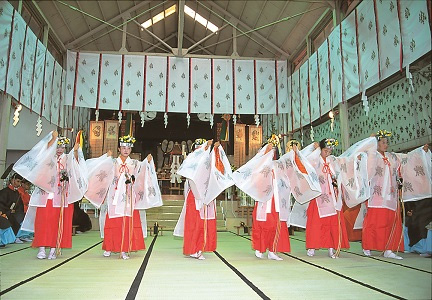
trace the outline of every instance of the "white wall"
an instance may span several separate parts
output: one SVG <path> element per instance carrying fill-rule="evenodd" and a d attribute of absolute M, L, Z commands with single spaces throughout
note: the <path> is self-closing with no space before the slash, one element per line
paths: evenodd
<path fill-rule="evenodd" d="M 51 131 L 57 130 L 57 126 L 42 118 L 42 132 L 40 136 L 37 136 L 36 127 L 38 116 L 35 112 L 31 113 L 29 109 L 23 106 L 22 110 L 20 112 L 19 121 L 17 125 L 13 127 L 13 118 L 14 110 L 11 106 L 10 121 L 8 137 L 7 146 L 7 151 L 14 150 L 29 150 L 38 142 Z"/>

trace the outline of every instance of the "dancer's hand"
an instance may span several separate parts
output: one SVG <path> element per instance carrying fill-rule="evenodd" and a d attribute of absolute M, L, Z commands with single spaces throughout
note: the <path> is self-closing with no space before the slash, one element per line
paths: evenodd
<path fill-rule="evenodd" d="M 423 150 L 426 152 L 428 152 L 429 148 L 429 146 L 430 145 L 426 144 L 423 146 Z"/>
<path fill-rule="evenodd" d="M 317 149 L 319 147 L 319 143 L 318 142 L 314 142 L 314 149 Z"/>
<path fill-rule="evenodd" d="M 107 151 L 107 156 L 112 156 L 112 151 L 110 150 Z"/>
<path fill-rule="evenodd" d="M 58 133 L 55 129 L 52 133 L 52 137 L 50 141 L 48 143 L 47 148 L 51 147 L 54 143 L 58 136 Z"/>
<path fill-rule="evenodd" d="M 213 142 L 213 139 L 212 139 L 208 141 L 207 142 L 207 143 L 205 147 L 205 151 L 206 150 L 210 147 Z"/>
<path fill-rule="evenodd" d="M 149 163 L 153 158 L 151 154 L 148 154 L 147 159 Z"/>
<path fill-rule="evenodd" d="M 220 142 L 218 141 L 214 144 L 214 148 L 216 148 L 220 146 Z"/>

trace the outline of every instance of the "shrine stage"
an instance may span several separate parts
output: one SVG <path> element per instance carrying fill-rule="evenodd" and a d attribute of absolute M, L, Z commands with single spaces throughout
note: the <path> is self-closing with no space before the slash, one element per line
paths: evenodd
<path fill-rule="evenodd" d="M 362 255 L 361 244 L 353 241 L 350 250 L 342 251 L 340 259 L 330 259 L 327 255 L 327 250 L 316 251 L 316 257 L 308 257 L 305 250 L 304 233 L 295 232 L 291 239 L 292 253 L 281 253 L 283 261 L 261 260 L 254 257 L 249 236 L 240 236 L 232 232 L 219 232 L 217 251 L 205 254 L 206 260 L 193 259 L 182 255 L 182 239 L 176 238 L 169 232 L 164 232 L 164 236 L 149 236 L 146 240 L 147 250 L 131 254 L 131 258 L 126 261 L 119 259 L 117 254 L 105 259 L 102 255 L 101 240 L 96 230 L 73 236 L 73 248 L 64 250 L 63 255 L 55 260 L 36 260 L 36 250 L 29 247 L 29 243 L 8 245 L 0 250 L 1 280 L 1 299 L 185 299 L 372 299 L 431 299 L 432 264 L 430 259 L 414 254 L 402 253 L 404 260 L 398 261 L 384 258 L 376 252 L 369 258 Z"/>

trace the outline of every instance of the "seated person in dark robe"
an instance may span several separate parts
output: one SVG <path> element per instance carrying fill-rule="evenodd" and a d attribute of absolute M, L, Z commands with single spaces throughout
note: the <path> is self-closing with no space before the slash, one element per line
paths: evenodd
<path fill-rule="evenodd" d="M 430 256 L 432 248 L 432 234 L 428 228 L 430 223 L 432 222 L 432 207 L 431 198 L 427 198 L 420 200 L 416 201 L 404 202 L 406 215 L 405 224 L 407 235 L 405 235 L 405 244 L 409 244 L 404 247 L 410 252 L 414 252 Z"/>
<path fill-rule="evenodd" d="M 92 228 L 92 224 L 90 218 L 87 214 L 87 213 L 82 210 L 79 205 L 79 201 L 78 201 L 74 203 L 73 224 L 74 226 L 78 226 L 76 229 L 77 233 L 82 232 L 88 231 Z"/>
<path fill-rule="evenodd" d="M 11 225 L 15 235 L 18 233 L 21 224 L 23 220 L 25 215 L 24 210 L 24 206 L 20 195 L 17 190 L 21 185 L 21 181 L 23 177 L 16 173 L 11 176 L 9 185 L 0 191 L 0 211 L 6 216 L 9 221 Z M 22 243 L 22 241 L 19 242 Z"/>
<path fill-rule="evenodd" d="M 12 229 L 11 224 L 7 218 L 5 214 L 3 214 L 1 210 L 0 213 L 0 248 L 4 248 L 6 244 L 10 244 L 15 242 L 16 238 L 16 237 Z"/>

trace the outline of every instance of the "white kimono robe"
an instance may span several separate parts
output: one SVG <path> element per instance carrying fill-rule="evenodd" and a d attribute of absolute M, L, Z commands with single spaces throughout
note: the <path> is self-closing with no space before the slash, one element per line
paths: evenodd
<path fill-rule="evenodd" d="M 372 160 L 373 164 L 370 169 L 371 176 L 368 206 L 376 208 L 385 208 L 396 211 L 398 203 L 398 188 L 397 177 L 403 177 L 402 201 L 414 201 L 432 197 L 431 157 L 431 151 L 426 152 L 420 147 L 406 154 L 393 153 L 385 152 L 384 156 L 376 151 L 369 151 L 368 160 Z M 356 220 L 354 229 L 361 229 L 367 208 L 363 204 L 361 210 Z"/>
<path fill-rule="evenodd" d="M 67 154 L 63 154 L 59 157 L 56 156 L 57 140 L 48 148 L 47 146 L 52 137 L 52 132 L 51 132 L 15 163 L 13 169 L 36 186 L 31 196 L 27 213 L 22 225 L 22 229 L 33 232 L 34 230 L 34 223 L 37 207 L 45 207 L 48 199 L 53 199 L 52 207 L 65 207 L 77 201 L 81 200 L 88 186 L 87 169 L 83 154 L 81 148 L 78 149 L 78 162 L 75 158 L 73 149 Z M 64 191 L 60 182 L 62 173 L 68 176 L 68 181 L 64 182 Z"/>
<path fill-rule="evenodd" d="M 210 146 L 206 151 L 204 145 L 193 152 L 185 159 L 176 174 L 184 176 L 187 179 L 184 188 L 184 193 L 185 201 L 178 221 L 174 230 L 174 235 L 182 237 L 184 234 L 184 220 L 186 212 L 186 202 L 189 191 L 193 192 L 195 199 L 195 203 L 196 209 L 200 211 L 200 215 L 201 219 L 216 219 L 216 205 L 215 198 L 226 189 L 234 184 L 231 167 L 222 146 L 218 146 L 219 157 L 224 167 L 224 173 L 220 172 L 216 167 L 216 150 L 210 151 Z"/>
<path fill-rule="evenodd" d="M 316 198 L 317 202 L 318 211 L 321 218 L 334 215 L 342 209 L 342 198 L 350 208 L 366 200 L 369 196 L 369 190 L 368 186 L 369 182 L 368 168 L 372 163 L 367 156 L 367 151 L 371 148 L 376 148 L 376 139 L 372 137 L 353 145 L 338 157 L 331 155 L 327 157 L 325 162 L 320 154 L 322 149 L 318 148 L 312 151 L 313 143 L 300 151 L 306 155 L 307 159 L 314 168 L 318 176 L 322 194 Z M 295 203 L 293 209 L 293 225 L 305 228 L 307 215 L 308 204 Z M 332 177 L 337 184 L 336 190 L 332 184 Z"/>
<path fill-rule="evenodd" d="M 92 204 L 99 208 L 105 200 L 107 207 L 105 214 L 101 214 L 100 218 L 105 219 L 106 212 L 111 219 L 126 216 L 132 216 L 135 209 L 147 209 L 153 207 L 163 206 L 161 194 L 157 181 L 157 177 L 153 161 L 149 162 L 146 158 L 141 162 L 135 159 L 127 158 L 124 164 L 119 157 L 114 159 L 104 154 L 101 157 L 87 160 L 87 164 L 89 171 L 89 187 L 85 196 Z M 125 182 L 129 177 L 130 181 L 133 174 L 135 177 L 135 183 L 127 185 Z M 103 226 L 99 229 L 103 232 Z M 146 228 L 144 223 L 142 228 Z M 145 222 L 145 219 L 140 221 Z"/>
<path fill-rule="evenodd" d="M 257 210 L 257 221 L 266 221 L 267 214 L 271 213 L 272 199 L 275 201 L 275 209 L 279 214 L 280 220 L 285 222 L 289 227 L 291 210 L 290 203 L 291 194 L 300 202 L 306 202 L 313 198 L 317 197 L 321 192 L 316 173 L 300 152 L 297 153 L 298 157 L 309 174 L 302 173 L 296 163 L 294 150 L 292 150 L 281 157 L 277 160 L 273 160 L 274 154 L 274 149 L 265 154 L 266 146 L 264 146 L 252 159 L 233 173 L 233 179 L 238 188 L 250 196 L 258 203 Z"/>

